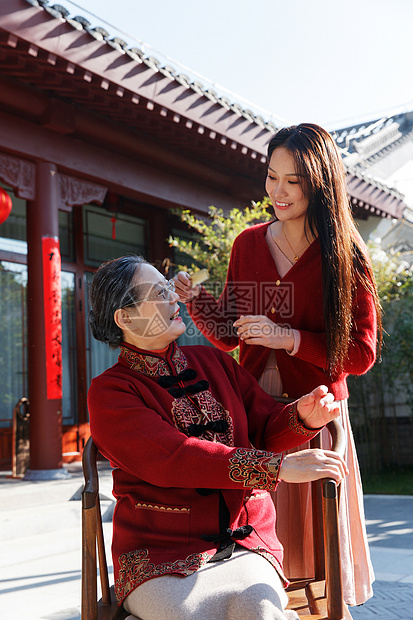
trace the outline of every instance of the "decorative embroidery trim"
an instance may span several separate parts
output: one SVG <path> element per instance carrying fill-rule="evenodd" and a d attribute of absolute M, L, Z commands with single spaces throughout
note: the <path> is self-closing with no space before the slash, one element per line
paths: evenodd
<path fill-rule="evenodd" d="M 184 513 L 182 512 L 190 513 L 190 507 L 177 507 L 161 505 L 157 505 L 140 502 L 135 504 L 135 509 L 145 509 L 157 511 L 171 512 Z"/>
<path fill-rule="evenodd" d="M 186 358 L 184 354 L 178 346 L 177 345 L 171 359 L 175 368 L 176 373 L 178 374 L 182 372 L 187 368 L 188 364 Z"/>
<path fill-rule="evenodd" d="M 174 400 L 172 404 L 172 414 L 175 426 L 181 431 L 189 436 L 188 427 L 192 424 L 203 424 L 211 421 L 226 420 L 228 424 L 227 430 L 223 433 L 219 433 L 208 430 L 198 439 L 203 439 L 218 442 L 231 447 L 234 445 L 233 440 L 233 422 L 230 414 L 214 397 L 209 390 L 197 393 L 196 398 L 203 417 L 200 420 L 200 412 L 186 396 Z"/>
<path fill-rule="evenodd" d="M 297 402 L 296 402 L 291 405 L 289 412 L 289 419 L 288 423 L 290 428 L 297 433 L 302 435 L 309 436 L 313 436 L 316 431 L 316 429 L 313 430 L 305 428 L 301 422 L 300 423 L 298 419 Z"/>
<path fill-rule="evenodd" d="M 119 576 L 115 584 L 115 593 L 118 603 L 121 604 L 125 597 L 134 589 L 142 583 L 151 578 L 173 573 L 187 576 L 195 572 L 202 566 L 207 563 L 211 556 L 205 552 L 201 554 L 192 554 L 183 560 L 177 560 L 156 565 L 149 561 L 149 553 L 147 549 L 143 549 L 123 554 L 119 558 Z"/>
<path fill-rule="evenodd" d="M 270 452 L 241 448 L 236 450 L 229 462 L 229 476 L 231 480 L 238 483 L 242 483 L 244 487 L 257 489 L 270 490 L 274 490 L 276 485 L 279 466 L 282 460 L 282 455 L 276 455 Z"/>
<path fill-rule="evenodd" d="M 127 363 L 131 369 L 146 375 L 149 376 L 162 376 L 171 374 L 167 364 L 163 358 L 147 355 L 143 355 L 122 346 L 120 346 L 120 353 L 119 358 L 123 358 Z"/>
<path fill-rule="evenodd" d="M 151 377 L 171 375 L 170 367 L 165 359 L 161 357 L 137 352 L 121 345 L 119 358 L 123 358 L 127 363 L 131 369 Z M 171 358 L 171 360 L 177 374 L 178 374 L 187 368 L 187 361 L 182 351 L 176 346 Z"/>
<path fill-rule="evenodd" d="M 273 459 L 268 463 L 268 467 L 269 471 L 278 477 L 279 470 L 281 463 L 283 459 L 283 454 L 278 454 L 280 455 L 275 455 Z"/>

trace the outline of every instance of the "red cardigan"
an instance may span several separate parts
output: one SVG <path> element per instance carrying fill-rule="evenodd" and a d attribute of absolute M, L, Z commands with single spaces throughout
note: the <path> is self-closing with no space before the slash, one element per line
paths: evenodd
<path fill-rule="evenodd" d="M 240 544 L 266 557 L 282 576 L 282 547 L 275 534 L 275 510 L 269 491 L 276 489 L 281 452 L 305 442 L 316 434 L 301 425 L 297 418 L 296 405 L 285 407 L 277 403 L 261 389 L 255 379 L 229 356 L 214 348 L 197 346 L 179 348 L 172 343 L 165 358 L 122 344 L 118 363 L 93 380 L 88 395 L 91 432 L 95 443 L 114 468 L 113 479 L 116 502 L 112 546 L 117 600 L 120 604 L 130 591 L 146 580 L 168 573 L 187 575 L 195 571 L 212 557 L 220 545 L 215 539 L 222 531 L 222 508 L 225 502 L 226 524 L 234 533 L 229 535 L 230 542 L 243 532 Z M 268 464 L 276 456 L 276 465 Z"/>
<path fill-rule="evenodd" d="M 347 359 L 342 372 L 333 378 L 327 370 L 327 352 L 324 320 L 320 246 L 318 240 L 314 241 L 283 278 L 279 275 L 265 238 L 269 222 L 248 228 L 237 237 L 233 245 L 224 291 L 217 302 L 205 289 L 186 306 L 196 326 L 218 348 L 228 351 L 240 346 L 240 364 L 259 380 L 263 372 L 271 349 L 239 341 L 232 324 L 241 315 L 265 315 L 275 322 L 299 330 L 301 337 L 300 347 L 293 357 L 282 349 L 276 349 L 275 353 L 285 396 L 296 399 L 321 384 L 327 385 L 338 401 L 348 397 L 346 378 L 349 374 L 359 375 L 368 371 L 376 359 L 376 312 L 373 298 L 362 285 L 358 286 L 354 304 L 352 338 Z"/>

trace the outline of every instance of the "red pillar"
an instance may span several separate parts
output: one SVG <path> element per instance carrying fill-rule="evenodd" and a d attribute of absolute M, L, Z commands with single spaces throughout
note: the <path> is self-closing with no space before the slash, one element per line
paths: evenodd
<path fill-rule="evenodd" d="M 30 410 L 30 468 L 26 473 L 25 479 L 49 479 L 67 477 L 67 471 L 62 468 L 62 435 L 61 386 L 61 377 L 56 374 L 60 363 L 61 370 L 61 340 L 58 336 L 59 328 L 61 333 L 60 280 L 60 255 L 58 243 L 58 175 L 55 165 L 44 162 L 38 162 L 36 170 L 36 198 L 27 204 L 28 275 L 27 294 L 28 328 L 28 379 Z"/>

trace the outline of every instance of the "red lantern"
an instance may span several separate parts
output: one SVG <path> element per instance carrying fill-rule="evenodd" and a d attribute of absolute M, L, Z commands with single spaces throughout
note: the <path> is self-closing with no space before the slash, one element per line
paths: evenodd
<path fill-rule="evenodd" d="M 12 208 L 12 201 L 9 195 L 4 189 L 0 187 L 0 224 L 5 222 L 9 216 Z"/>

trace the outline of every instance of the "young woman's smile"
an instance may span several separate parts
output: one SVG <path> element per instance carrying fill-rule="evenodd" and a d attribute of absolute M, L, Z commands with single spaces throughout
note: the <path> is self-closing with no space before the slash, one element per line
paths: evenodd
<path fill-rule="evenodd" d="M 279 202 L 275 200 L 273 206 L 274 206 L 279 209 L 287 209 L 293 203 L 285 203 Z"/>
<path fill-rule="evenodd" d="M 295 219 L 305 218 L 309 203 L 309 201 L 304 194 L 302 187 L 303 180 L 297 172 L 293 155 L 283 147 L 279 147 L 273 151 L 269 164 L 266 185 L 266 190 L 274 208 L 277 219 L 284 221 Z"/>

